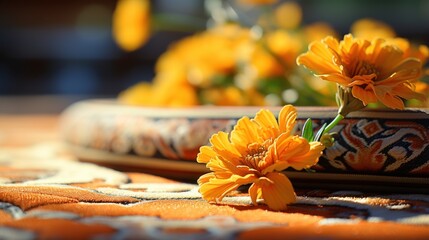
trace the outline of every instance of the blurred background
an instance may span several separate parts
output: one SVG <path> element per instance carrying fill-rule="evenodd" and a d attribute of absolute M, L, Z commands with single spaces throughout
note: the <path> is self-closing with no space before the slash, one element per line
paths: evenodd
<path fill-rule="evenodd" d="M 30 104 L 40 111 L 59 111 L 71 102 L 82 99 L 103 97 L 116 98 L 120 92 L 141 81 L 151 81 L 154 76 L 154 66 L 157 59 L 168 47 L 173 42 L 205 29 L 209 18 L 204 2 L 200 0 L 159 0 L 151 1 L 151 12 L 160 18 L 158 22 L 166 21 L 170 23 L 170 27 L 162 24 L 154 31 L 146 44 L 134 51 L 126 51 L 117 44 L 112 36 L 112 18 L 117 2 L 113 0 L 83 0 L 65 1 L 43 0 L 34 1 L 28 0 L 11 1 L 0 1 L 0 112 L 18 112 L 22 109 L 28 110 Z M 302 23 L 307 24 L 319 21 L 327 22 L 341 35 L 349 32 L 351 24 L 358 19 L 367 17 L 383 21 L 394 28 L 398 36 L 408 38 L 424 44 L 429 44 L 429 0 L 394 0 L 384 1 L 362 0 L 297 0 L 302 8 Z M 52 103 L 52 96 L 56 96 L 56 102 Z M 43 107 L 49 102 L 51 107 Z"/>

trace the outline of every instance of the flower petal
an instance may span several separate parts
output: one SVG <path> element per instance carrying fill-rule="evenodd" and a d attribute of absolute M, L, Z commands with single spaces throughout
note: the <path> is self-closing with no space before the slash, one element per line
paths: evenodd
<path fill-rule="evenodd" d="M 264 139 L 274 138 L 278 136 L 279 134 L 279 127 L 276 119 L 273 113 L 267 109 L 263 109 L 258 112 L 253 120 L 259 127 L 263 129 L 263 131 L 261 131 L 261 137 Z"/>
<path fill-rule="evenodd" d="M 393 94 L 397 95 L 405 99 L 417 99 L 421 101 L 425 101 L 427 97 L 423 94 L 416 92 L 415 93 L 415 88 L 414 84 L 410 83 L 406 84 L 406 83 L 402 84 L 401 84 L 392 89 Z"/>
<path fill-rule="evenodd" d="M 309 144 L 310 146 L 310 150 L 306 153 L 304 155 L 298 156 L 294 156 L 293 158 L 289 159 L 289 162 L 290 166 L 296 170 L 301 170 L 305 168 L 309 168 L 317 163 L 325 148 L 323 144 L 319 142 L 311 142 Z"/>
<path fill-rule="evenodd" d="M 381 80 L 376 82 L 377 85 L 389 85 L 393 86 L 399 84 L 400 84 L 406 81 L 413 81 L 420 77 L 422 72 L 421 64 L 419 60 L 410 58 L 405 60 L 398 66 L 396 68 L 390 76 L 387 76 Z"/>
<path fill-rule="evenodd" d="M 316 164 L 318 160 L 321 155 L 324 148 L 323 144 L 319 142 L 312 142 L 308 143 L 306 139 L 298 136 L 284 137 L 282 136 L 277 139 L 276 143 L 276 147 L 267 154 L 276 155 L 272 157 L 276 160 L 271 165 L 267 165 L 263 170 L 262 173 L 265 174 L 276 171 L 282 171 L 289 167 L 292 167 L 297 170 L 301 170 L 304 168 L 308 168 Z M 273 152 L 275 148 L 277 152 Z"/>
<path fill-rule="evenodd" d="M 216 134 L 212 135 L 211 139 L 210 137 L 210 142 L 212 145 L 213 150 L 218 154 L 222 156 L 226 159 L 235 159 L 240 157 L 241 156 L 240 152 L 236 149 L 234 145 L 229 141 L 228 137 L 228 133 L 223 132 L 219 132 Z"/>
<path fill-rule="evenodd" d="M 387 77 L 386 74 L 389 75 L 396 70 L 397 66 L 403 61 L 403 53 L 399 48 L 394 45 L 384 45 L 380 50 L 378 53 L 373 54 L 377 54 L 374 63 L 376 63 L 377 67 L 380 72 L 380 75 L 379 73 L 381 79 Z"/>
<path fill-rule="evenodd" d="M 296 135 L 297 136 L 290 136 L 282 135 L 275 141 L 277 151 L 278 161 L 287 161 L 294 156 L 299 155 L 299 156 L 305 154 L 310 148 L 307 140 L 303 138 Z"/>
<path fill-rule="evenodd" d="M 331 74 L 317 75 L 319 77 L 324 80 L 338 83 L 339 84 L 345 86 L 349 85 L 352 81 L 352 79 L 345 75 L 340 73 L 335 73 Z"/>
<path fill-rule="evenodd" d="M 259 184 L 255 182 L 250 186 L 248 191 L 249 195 L 251 198 L 252 203 L 255 205 L 257 205 L 257 200 L 261 199 L 263 198 L 261 189 L 260 184 Z"/>
<path fill-rule="evenodd" d="M 224 179 L 213 177 L 213 174 L 208 173 L 200 177 L 199 183 L 201 183 L 199 190 L 202 195 L 204 199 L 210 202 L 220 202 L 225 196 L 227 194 L 234 190 L 236 190 L 239 186 L 251 183 L 257 179 L 255 175 L 251 174 L 244 176 L 244 177 L 236 175 L 232 175 L 230 178 Z"/>
<path fill-rule="evenodd" d="M 245 176 L 251 172 L 250 168 L 247 166 L 239 165 L 236 163 L 232 161 L 232 162 L 226 159 L 221 159 L 221 157 L 215 157 L 210 160 L 206 165 L 206 167 L 210 169 L 211 171 L 215 172 L 216 176 L 220 178 L 228 178 L 233 174 L 241 176 Z"/>
<path fill-rule="evenodd" d="M 247 150 L 247 146 L 251 143 L 253 143 L 258 142 L 259 138 L 260 134 L 259 136 L 258 126 L 247 117 L 243 117 L 237 121 L 237 123 L 231 133 L 231 141 L 239 152 L 243 153 Z"/>
<path fill-rule="evenodd" d="M 243 176 L 249 173 L 249 168 L 236 168 L 242 164 L 240 160 L 241 158 L 241 153 L 237 150 L 235 146 L 229 142 L 228 138 L 228 134 L 224 132 L 219 132 L 213 135 L 210 140 L 213 146 L 209 147 L 208 146 L 204 146 L 200 148 L 200 152 L 197 156 L 197 161 L 201 163 L 206 163 L 206 167 L 210 169 L 211 171 L 215 171 L 217 175 L 221 175 L 224 177 L 228 177 L 232 174 Z"/>
<path fill-rule="evenodd" d="M 374 90 L 373 86 L 369 85 L 365 88 L 365 89 L 359 86 L 354 86 L 352 89 L 352 95 L 356 98 L 362 101 L 364 105 L 366 105 L 370 103 L 374 103 L 377 102 L 377 98 L 375 94 L 373 88 Z"/>
<path fill-rule="evenodd" d="M 207 173 L 199 177 L 199 179 L 197 181 L 198 184 L 201 185 L 206 183 L 210 181 L 210 179 L 214 178 L 217 176 L 212 172 L 208 173 Z"/>
<path fill-rule="evenodd" d="M 199 152 L 196 159 L 198 163 L 208 163 L 210 160 L 211 159 L 217 156 L 216 152 L 211 148 L 213 147 L 206 146 L 202 146 L 201 148 L 200 146 Z"/>
<path fill-rule="evenodd" d="M 393 95 L 388 89 L 381 87 L 376 87 L 375 89 L 375 93 L 379 101 L 386 106 L 393 109 L 400 109 L 400 110 L 404 109 L 404 104 L 403 100 L 396 95 Z"/>
<path fill-rule="evenodd" d="M 286 105 L 280 110 L 278 118 L 280 132 L 285 135 L 289 136 L 292 132 L 293 131 L 296 124 L 297 113 L 296 108 L 291 105 Z"/>
<path fill-rule="evenodd" d="M 341 72 L 340 67 L 334 63 L 335 56 L 333 55 L 331 51 L 327 46 L 320 42 L 314 42 L 309 45 L 309 52 L 299 55 L 296 61 L 298 65 L 302 65 L 318 74 L 329 74 L 337 72 Z"/>
<path fill-rule="evenodd" d="M 292 185 L 290 181 L 284 174 L 280 173 L 267 173 L 266 177 L 260 178 L 258 182 L 254 183 L 255 187 L 260 191 L 265 203 L 267 204 L 270 209 L 277 211 L 285 210 L 287 207 L 287 205 L 296 201 L 296 196 Z"/>
<path fill-rule="evenodd" d="M 222 156 L 218 156 L 216 152 L 214 151 L 212 147 L 206 146 L 202 146 L 201 148 L 200 146 L 200 151 L 197 156 L 197 162 L 202 163 L 206 163 L 206 167 L 213 171 L 218 175 L 222 174 L 225 178 L 225 173 L 229 176 L 232 174 L 244 175 L 247 173 L 242 170 L 244 169 L 237 169 L 236 163 L 235 162 L 231 163 L 231 161 L 223 159 Z"/>

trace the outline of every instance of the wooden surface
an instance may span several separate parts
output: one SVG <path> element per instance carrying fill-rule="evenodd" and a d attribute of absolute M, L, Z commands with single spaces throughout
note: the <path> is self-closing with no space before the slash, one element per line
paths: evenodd
<path fill-rule="evenodd" d="M 53 115 L 42 115 L 38 114 L 24 115 L 6 115 L 2 114 L 4 115 L 0 115 L 0 147 L 9 146 L 22 146 L 40 143 L 40 142 L 53 141 L 59 140 L 59 134 L 58 130 L 59 126 L 59 116 L 55 114 Z"/>

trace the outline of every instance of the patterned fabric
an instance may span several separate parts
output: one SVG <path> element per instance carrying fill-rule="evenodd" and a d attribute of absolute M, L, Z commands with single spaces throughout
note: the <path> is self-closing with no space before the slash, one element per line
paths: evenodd
<path fill-rule="evenodd" d="M 221 204 L 210 204 L 202 200 L 196 184 L 179 182 L 144 173 L 122 172 L 92 164 L 77 161 L 64 150 L 60 144 L 50 143 L 22 149 L 0 148 L 0 239 L 196 239 L 263 239 L 268 236 L 272 239 L 298 238 L 359 239 L 384 239 L 388 238 L 425 239 L 429 236 L 429 194 L 368 193 L 356 191 L 331 191 L 319 189 L 297 189 L 298 201 L 283 212 L 269 211 L 263 203 L 253 207 L 249 198 L 245 193 L 237 192 L 227 197 Z"/>

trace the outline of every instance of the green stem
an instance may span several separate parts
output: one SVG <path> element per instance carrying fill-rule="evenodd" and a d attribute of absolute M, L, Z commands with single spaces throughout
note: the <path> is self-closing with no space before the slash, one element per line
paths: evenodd
<path fill-rule="evenodd" d="M 343 119 L 345 119 L 343 118 L 345 117 L 340 114 L 338 114 L 333 120 L 332 122 L 328 124 L 328 125 L 325 129 L 322 135 L 329 132 L 333 128 Z"/>

